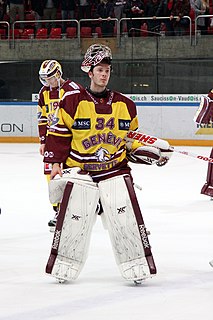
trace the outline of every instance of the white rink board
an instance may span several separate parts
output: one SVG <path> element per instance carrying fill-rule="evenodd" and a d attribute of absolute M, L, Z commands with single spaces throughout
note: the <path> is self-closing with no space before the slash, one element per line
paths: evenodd
<path fill-rule="evenodd" d="M 170 139 L 201 140 L 211 140 L 211 135 L 195 135 L 198 129 L 193 120 L 194 115 L 199 105 L 200 99 L 202 95 L 138 95 L 128 95 L 137 105 L 139 119 L 140 129 L 141 130 L 149 134 L 155 135 L 163 138 Z M 37 110 L 37 102 L 38 94 L 32 94 L 32 102 L 24 103 L 0 103 L 0 137 L 37 137 L 37 118 L 36 114 Z"/>
<path fill-rule="evenodd" d="M 37 124 L 37 104 L 29 102 L 27 103 L 0 103 L 0 137 L 38 137 Z"/>

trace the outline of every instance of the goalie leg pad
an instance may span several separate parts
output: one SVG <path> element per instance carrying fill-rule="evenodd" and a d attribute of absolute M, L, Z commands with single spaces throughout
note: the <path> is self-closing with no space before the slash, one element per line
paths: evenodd
<path fill-rule="evenodd" d="M 62 172 L 63 176 L 61 178 L 58 174 L 53 180 L 50 180 L 48 185 L 49 189 L 49 199 L 52 204 L 61 202 L 64 192 L 65 187 L 68 181 L 75 182 L 83 181 L 82 182 L 82 183 L 86 183 L 87 185 L 91 185 L 93 186 L 94 184 L 91 177 L 87 174 L 81 174 L 81 169 L 78 167 L 72 167 L 74 168 L 70 168 L 62 170 Z"/>
<path fill-rule="evenodd" d="M 61 203 L 52 245 L 50 256 L 46 268 L 46 273 L 50 274 L 61 281 L 62 280 L 75 280 L 78 276 L 86 260 L 93 225 L 97 216 L 96 209 L 99 198 L 99 192 L 95 182 L 93 185 L 80 181 L 75 183 L 68 181 L 65 188 L 63 198 Z"/>
<path fill-rule="evenodd" d="M 209 163 L 208 166 L 206 182 L 202 188 L 201 190 L 201 194 L 207 195 L 208 196 L 213 197 L 213 163 Z M 213 148 L 212 148 L 210 156 L 212 159 L 213 155 Z"/>
<path fill-rule="evenodd" d="M 100 182 L 99 185 L 100 197 L 103 208 L 103 212 L 101 216 L 107 226 L 116 260 L 122 275 L 126 280 L 139 280 L 148 278 L 155 274 L 156 274 L 156 269 L 143 219 L 136 196 L 131 178 L 126 175 L 124 176 L 118 176 Z"/>

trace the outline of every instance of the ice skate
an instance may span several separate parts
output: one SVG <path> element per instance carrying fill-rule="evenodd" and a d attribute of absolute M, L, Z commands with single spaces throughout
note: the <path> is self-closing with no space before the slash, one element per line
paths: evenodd
<path fill-rule="evenodd" d="M 54 219 L 50 220 L 48 223 L 49 228 L 50 232 L 55 232 L 56 222 L 57 224 L 57 220 L 54 216 Z"/>
<path fill-rule="evenodd" d="M 137 285 L 141 285 L 143 281 L 143 279 L 138 279 L 140 280 L 134 280 L 134 283 L 137 287 Z"/>
<path fill-rule="evenodd" d="M 55 211 L 55 215 L 53 219 L 51 219 L 48 223 L 49 229 L 50 227 L 49 231 L 51 232 L 55 232 L 56 222 L 57 224 L 57 219 L 59 211 L 59 209 L 58 204 L 56 207 L 54 204 L 53 209 Z"/>

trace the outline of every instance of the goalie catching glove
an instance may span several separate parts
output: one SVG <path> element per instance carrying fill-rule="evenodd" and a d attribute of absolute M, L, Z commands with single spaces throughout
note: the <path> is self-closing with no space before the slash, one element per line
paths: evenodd
<path fill-rule="evenodd" d="M 167 163 L 171 156 L 173 151 L 167 150 L 161 150 L 155 147 L 147 146 L 141 146 L 131 151 L 127 151 L 127 159 L 131 162 L 135 163 L 151 165 L 155 164 L 158 166 L 163 166 Z"/>
<path fill-rule="evenodd" d="M 159 161 L 161 157 L 161 153 L 160 150 L 154 147 L 146 146 L 141 146 L 131 151 L 127 151 L 127 158 L 130 162 L 144 164 L 150 165 L 155 164 Z"/>

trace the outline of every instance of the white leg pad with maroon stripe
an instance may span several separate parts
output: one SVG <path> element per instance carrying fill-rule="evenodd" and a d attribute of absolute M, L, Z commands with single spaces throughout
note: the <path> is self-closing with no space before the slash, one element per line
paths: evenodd
<path fill-rule="evenodd" d="M 60 280 L 75 280 L 78 276 L 86 260 L 90 241 L 92 228 L 94 224 L 96 216 L 96 209 L 99 198 L 99 192 L 96 184 L 94 183 L 83 181 L 75 181 L 76 182 L 68 181 L 66 184 L 61 203 L 52 245 L 50 256 L 46 268 L 46 272 Z"/>
<path fill-rule="evenodd" d="M 74 168 L 70 168 L 62 170 L 62 172 L 63 176 L 61 178 L 58 174 L 52 181 L 51 179 L 48 185 L 49 189 L 49 199 L 52 204 L 61 202 L 63 197 L 65 187 L 68 181 L 74 182 L 78 182 L 82 181 L 82 182 L 87 184 L 88 185 L 94 185 L 92 178 L 88 174 L 82 173 L 81 172 L 81 168 L 77 167 L 72 167 Z"/>
<path fill-rule="evenodd" d="M 136 196 L 131 178 L 127 175 L 110 178 L 100 182 L 99 184 L 100 197 L 103 208 L 103 212 L 101 216 L 104 221 L 104 225 L 106 225 L 109 233 L 116 261 L 123 277 L 127 280 L 133 280 L 133 281 L 146 279 L 156 274 L 156 269 L 143 219 Z"/>

